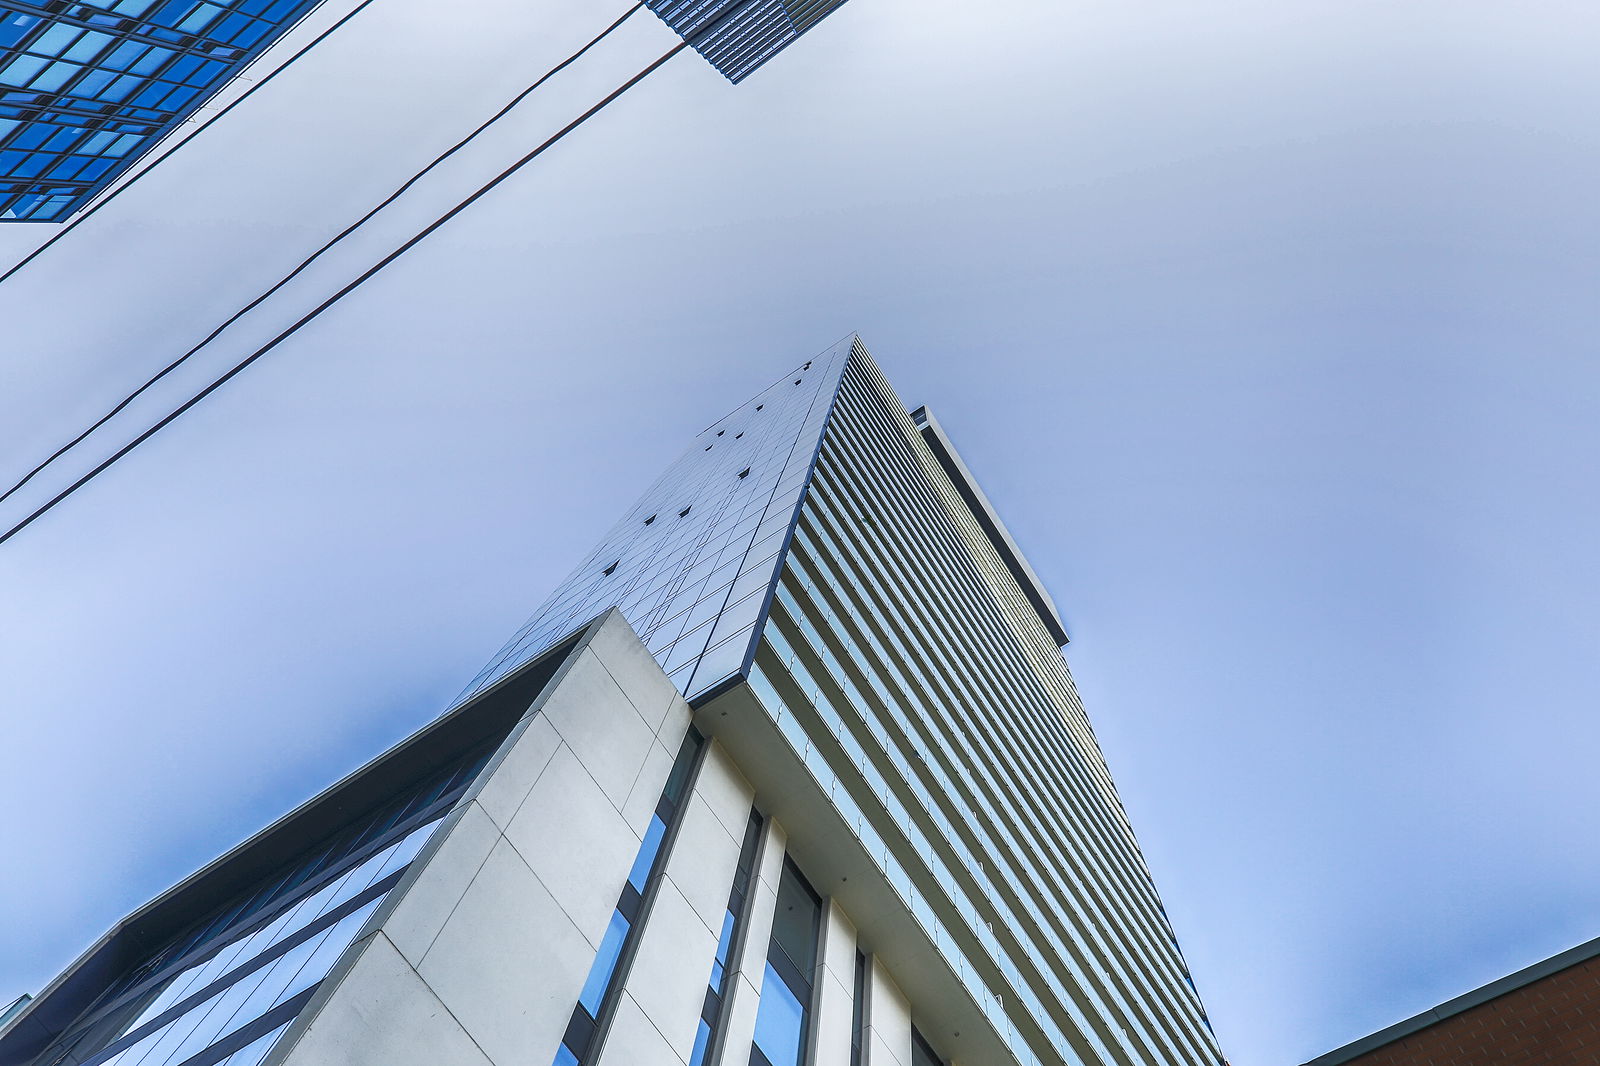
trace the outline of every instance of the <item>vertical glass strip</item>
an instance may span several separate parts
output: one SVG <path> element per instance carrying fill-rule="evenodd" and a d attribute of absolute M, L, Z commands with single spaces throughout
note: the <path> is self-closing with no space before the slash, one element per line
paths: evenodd
<path fill-rule="evenodd" d="M 866 988 L 867 956 L 858 949 L 855 954 L 853 986 L 851 1045 L 850 1062 L 851 1066 L 861 1066 L 863 1051 L 865 1022 L 866 1018 Z"/>
<path fill-rule="evenodd" d="M 702 1066 L 715 1040 L 722 1016 L 727 980 L 727 970 L 745 920 L 748 900 L 764 822 L 759 813 L 752 807 L 748 821 L 726 910 L 722 921 L 717 950 L 703 1003 L 699 1025 L 688 1066 Z"/>
<path fill-rule="evenodd" d="M 684 738 L 625 885 L 553 1061 L 555 1066 L 586 1066 L 600 1046 L 596 1038 L 612 1008 L 626 968 L 624 962 L 636 947 L 646 904 L 664 867 L 667 849 L 665 845 L 675 830 L 705 738 L 692 727 Z"/>
<path fill-rule="evenodd" d="M 786 859 L 779 888 L 750 1057 L 750 1066 L 801 1066 L 807 1043 L 821 904 L 821 899 L 793 864 Z"/>

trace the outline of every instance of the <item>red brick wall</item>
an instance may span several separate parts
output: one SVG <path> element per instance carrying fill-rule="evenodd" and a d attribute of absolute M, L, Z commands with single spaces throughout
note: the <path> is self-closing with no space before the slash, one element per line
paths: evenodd
<path fill-rule="evenodd" d="M 1350 1066 L 1600 1066 L 1600 956 L 1567 968 L 1348 1061 Z"/>

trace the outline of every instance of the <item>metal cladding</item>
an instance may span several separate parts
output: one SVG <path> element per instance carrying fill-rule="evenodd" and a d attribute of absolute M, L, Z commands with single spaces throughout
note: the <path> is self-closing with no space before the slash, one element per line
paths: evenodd
<path fill-rule="evenodd" d="M 319 0 L 99 0 L 93 3 L 28 3 L 0 0 L 0 221 L 58 221 L 75 211 L 127 170 L 313 8 Z"/>
<path fill-rule="evenodd" d="M 730 81 L 736 84 L 843 4 L 844 0 L 647 0 L 647 5 Z"/>

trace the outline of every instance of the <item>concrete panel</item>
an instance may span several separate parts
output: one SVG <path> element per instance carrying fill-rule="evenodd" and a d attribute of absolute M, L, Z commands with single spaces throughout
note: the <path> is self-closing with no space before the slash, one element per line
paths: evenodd
<path fill-rule="evenodd" d="M 595 654 L 586 649 L 580 652 L 554 691 L 547 697 L 541 712 L 599 784 L 613 807 L 622 809 L 652 743 L 656 729 L 648 725 Z"/>
<path fill-rule="evenodd" d="M 504 834 L 591 945 L 598 945 L 638 850 L 640 838 L 613 806 L 567 745 L 560 746 Z"/>
<path fill-rule="evenodd" d="M 835 900 L 826 900 L 818 968 L 829 970 L 846 988 L 853 988 L 855 976 L 856 942 L 856 931 L 854 925 Z"/>
<path fill-rule="evenodd" d="M 873 958 L 869 960 L 868 1010 L 864 1048 L 866 1052 L 866 1066 L 907 1066 L 911 1061 L 911 1023 L 910 1004 L 879 959 Z"/>
<path fill-rule="evenodd" d="M 410 964 L 416 966 L 420 963 L 500 837 L 499 830 L 476 802 L 470 802 L 460 809 L 454 823 L 441 831 L 441 839 L 429 844 L 435 849 L 422 866 L 407 876 L 414 877 L 409 887 L 398 885 L 393 911 L 381 921 L 384 933 Z"/>
<path fill-rule="evenodd" d="M 819 976 L 814 992 L 815 1014 L 813 1066 L 850 1066 L 853 1029 L 853 990 L 829 970 L 819 969 Z"/>
<path fill-rule="evenodd" d="M 689 901 L 702 924 L 714 934 L 720 929 L 737 865 L 740 842 L 731 836 L 703 798 L 696 792 L 692 793 L 686 806 L 667 865 L 666 873 Z"/>
<path fill-rule="evenodd" d="M 673 1066 L 686 1060 L 679 1054 L 655 1027 L 637 1003 L 626 995 L 620 1000 L 596 1066 Z"/>
<path fill-rule="evenodd" d="M 761 975 L 757 972 L 755 983 L 747 975 L 741 974 L 730 977 L 727 993 L 729 997 L 724 1025 L 721 1035 L 723 1053 L 711 1066 L 748 1066 L 750 1056 L 749 1051 L 754 1038 L 756 1016 L 759 1008 L 759 980 Z"/>
<path fill-rule="evenodd" d="M 739 843 L 743 840 L 754 795 L 754 788 L 739 770 L 725 749 L 714 741 L 710 741 L 693 791 L 701 796 L 732 838 Z"/>
<path fill-rule="evenodd" d="M 442 1066 L 491 1066 L 490 1060 L 390 942 L 380 933 L 370 936 L 330 996 L 294 1043 L 274 1049 L 273 1057 L 286 1066 Z"/>
<path fill-rule="evenodd" d="M 642 837 L 658 802 L 676 756 L 676 748 L 669 749 L 656 742 L 651 744 L 646 759 L 637 776 L 622 810 L 624 819 L 634 832 Z"/>
<path fill-rule="evenodd" d="M 484 775 L 477 784 L 476 800 L 494 823 L 502 829 L 508 826 L 561 741 L 553 726 L 540 714 L 519 725 L 510 746 L 498 763 L 486 768 Z"/>
<path fill-rule="evenodd" d="M 675 752 L 693 719 L 693 712 L 686 701 L 675 693 L 675 697 L 656 732 L 657 741 Z"/>
<path fill-rule="evenodd" d="M 628 996 L 650 1020 L 679 1058 L 687 1059 L 692 1050 L 701 1009 L 716 950 L 716 935 L 707 927 L 670 879 L 663 880 L 653 905 L 625 985 Z M 637 1062 L 641 1060 L 614 1059 L 610 1061 Z"/>
<path fill-rule="evenodd" d="M 503 839 L 493 850 L 419 966 L 420 975 L 478 1045 L 497 1064 L 548 1062 L 559 1041 L 595 954 L 593 945 L 583 936 L 511 845 Z"/>
<path fill-rule="evenodd" d="M 813 1041 L 813 1066 L 849 1066 L 853 1023 L 855 938 L 855 930 L 838 905 L 829 899 L 825 905 L 818 964 L 814 974 L 814 1007 L 816 1019 Z"/>
<path fill-rule="evenodd" d="M 660 728 L 675 699 L 681 699 L 676 689 L 619 612 L 609 614 L 590 640 L 586 648 L 596 655 L 627 696 L 653 733 Z"/>

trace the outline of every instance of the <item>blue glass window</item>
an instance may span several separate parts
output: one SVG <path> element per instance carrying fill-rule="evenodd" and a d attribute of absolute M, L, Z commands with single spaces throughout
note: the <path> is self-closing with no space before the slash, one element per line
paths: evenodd
<path fill-rule="evenodd" d="M 792 862 L 786 861 L 778 892 L 771 937 L 762 985 L 750 1060 L 751 1066 L 801 1066 L 807 1035 L 821 908 L 821 900 Z"/>

